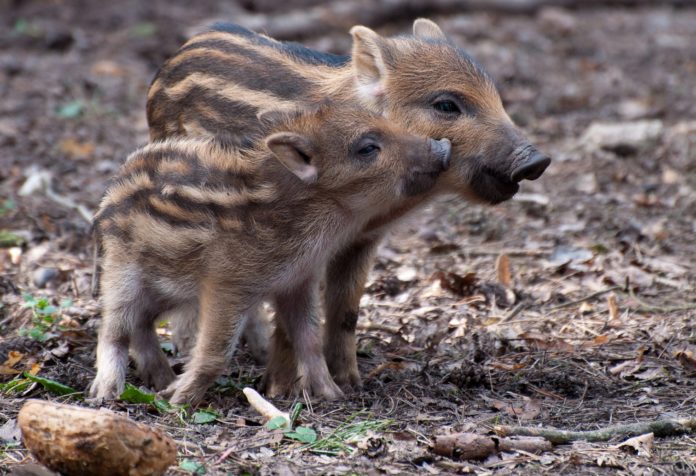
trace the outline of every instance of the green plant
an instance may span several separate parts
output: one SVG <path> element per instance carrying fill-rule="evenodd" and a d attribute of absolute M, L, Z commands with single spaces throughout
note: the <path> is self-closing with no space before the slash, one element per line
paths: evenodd
<path fill-rule="evenodd" d="M 26 292 L 23 296 L 24 300 L 23 307 L 32 309 L 32 324 L 30 328 L 22 327 L 19 331 L 19 336 L 25 336 L 38 341 L 43 342 L 56 335 L 54 331 L 57 329 L 60 330 L 59 323 L 60 323 L 62 310 L 72 305 L 72 301 L 68 299 L 63 300 L 59 306 L 52 305 L 47 298 L 36 298 Z"/>
<path fill-rule="evenodd" d="M 369 431 L 378 431 L 383 430 L 393 424 L 393 420 L 373 420 L 369 419 L 358 421 L 355 420 L 363 413 L 361 412 L 351 416 L 346 422 L 341 424 L 335 430 L 325 437 L 308 444 L 301 448 L 317 453 L 332 455 L 336 456 L 342 453 L 351 454 L 357 450 L 350 444 L 357 440 L 366 436 Z"/>

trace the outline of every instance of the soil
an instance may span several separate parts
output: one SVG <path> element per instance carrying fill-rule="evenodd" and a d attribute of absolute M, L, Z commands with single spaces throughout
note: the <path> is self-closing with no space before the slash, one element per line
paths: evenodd
<path fill-rule="evenodd" d="M 257 384 L 263 370 L 241 348 L 226 378 L 208 392 L 208 402 L 219 418 L 212 424 L 194 424 L 185 412 L 158 412 L 150 405 L 112 402 L 111 409 L 164 430 L 178 442 L 180 465 L 166 474 L 182 474 L 201 466 L 210 474 L 458 474 L 696 474 L 696 442 L 693 436 L 656 438 L 650 451 L 628 452 L 617 448 L 620 438 L 604 443 L 559 445 L 546 454 L 502 453 L 481 461 L 462 461 L 433 454 L 432 443 L 438 435 L 464 431 L 486 434 L 498 423 L 583 431 L 662 418 L 696 418 L 696 240 L 696 8 L 646 7 L 571 10 L 545 8 L 528 15 L 479 12 L 433 16 L 434 20 L 497 78 L 509 114 L 554 161 L 541 180 L 525 183 L 516 199 L 495 207 L 482 207 L 448 196 L 417 211 L 382 246 L 362 302 L 359 324 L 359 361 L 366 388 L 338 402 L 305 401 L 299 424 L 313 428 L 321 439 L 345 444 L 335 452 L 323 452 L 263 428 L 240 389 Z M 218 17 L 233 20 L 238 7 L 263 12 L 275 7 L 269 2 L 181 1 L 18 1 L 2 2 L 0 41 L 0 213 L 0 297 L 0 385 L 22 378 L 15 371 L 28 371 L 82 391 L 91 381 L 100 308 L 90 289 L 93 244 L 86 215 L 95 209 L 109 178 L 131 151 L 148 142 L 144 103 L 148 84 L 161 63 L 176 50 L 195 27 Z M 12 440 L 11 425 L 27 397 L 91 405 L 74 396 L 57 396 L 36 383 L 14 392 L 0 386 L 0 472 L 32 461 L 27 449 Z M 351 47 L 347 32 L 337 29 L 332 34 L 302 39 L 309 46 L 344 54 Z M 37 330 L 28 296 L 58 307 L 59 322 Z M 412 18 L 374 26 L 383 34 L 408 33 Z M 353 438 L 342 436 L 336 429 L 349 422 L 357 429 Z M 655 131 L 630 138 L 642 120 Z M 599 140 L 596 131 L 613 125 L 622 128 Z M 275 405 L 286 411 L 296 402 L 276 398 Z M 141 385 L 131 371 L 129 383 Z"/>

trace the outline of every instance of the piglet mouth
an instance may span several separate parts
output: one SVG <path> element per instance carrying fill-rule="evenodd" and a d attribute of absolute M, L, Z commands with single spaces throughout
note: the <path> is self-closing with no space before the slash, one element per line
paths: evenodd
<path fill-rule="evenodd" d="M 403 184 L 402 191 L 405 196 L 414 196 L 425 193 L 434 187 L 438 179 L 441 174 L 442 170 L 433 170 L 431 171 L 415 171 Z"/>
<path fill-rule="evenodd" d="M 492 204 L 497 204 L 510 199 L 519 191 L 519 184 L 510 179 L 509 175 L 500 172 L 486 165 L 482 165 L 480 172 L 472 183 L 472 188 L 477 195 L 484 200 Z"/>

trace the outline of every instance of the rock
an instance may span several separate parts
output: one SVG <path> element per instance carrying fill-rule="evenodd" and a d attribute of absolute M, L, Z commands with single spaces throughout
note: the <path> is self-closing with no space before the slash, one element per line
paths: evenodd
<path fill-rule="evenodd" d="M 60 274 L 59 270 L 55 268 L 38 268 L 33 274 L 33 281 L 36 287 L 41 289 L 45 288 L 47 284 L 51 281 L 55 280 Z"/>
<path fill-rule="evenodd" d="M 66 474 L 90 476 L 106 475 L 121 476 L 144 475 L 162 475 L 171 464 L 176 464 L 176 445 L 172 439 L 159 430 L 133 421 L 107 410 L 96 410 L 38 400 L 29 400 L 20 410 L 17 419 L 22 432 L 23 443 L 36 459 L 50 469 Z"/>
<path fill-rule="evenodd" d="M 631 155 L 657 142 L 662 135 L 664 130 L 663 122 L 659 120 L 644 120 L 639 121 L 612 123 L 596 122 L 591 124 L 580 139 L 583 146 L 589 150 L 601 149 L 610 151 L 622 156 Z"/>

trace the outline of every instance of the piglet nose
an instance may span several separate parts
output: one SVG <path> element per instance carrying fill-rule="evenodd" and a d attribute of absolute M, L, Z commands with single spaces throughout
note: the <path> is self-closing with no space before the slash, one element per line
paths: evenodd
<path fill-rule="evenodd" d="M 515 182 L 519 182 L 523 180 L 535 180 L 539 178 L 550 164 L 551 160 L 549 157 L 534 149 L 530 155 L 518 166 L 511 172 L 511 180 Z"/>
<path fill-rule="evenodd" d="M 448 170 L 451 160 L 451 142 L 447 139 L 442 139 L 438 141 L 430 139 L 431 152 L 437 156 L 440 162 L 442 170 Z"/>

